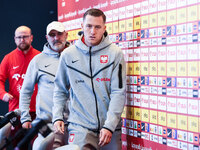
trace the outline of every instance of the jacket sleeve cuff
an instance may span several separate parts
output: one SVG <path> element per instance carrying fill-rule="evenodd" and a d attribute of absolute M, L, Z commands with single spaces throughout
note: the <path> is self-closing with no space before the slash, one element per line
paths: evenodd
<path fill-rule="evenodd" d="M 65 122 L 61 119 L 56 119 L 58 120 L 53 121 L 53 125 L 56 121 L 61 121 Z"/>
<path fill-rule="evenodd" d="M 22 124 L 23 124 L 27 122 L 33 122 L 31 120 L 27 120 L 21 123 Z"/>
<path fill-rule="evenodd" d="M 113 131 L 105 127 L 101 127 L 109 131 L 113 134 Z"/>

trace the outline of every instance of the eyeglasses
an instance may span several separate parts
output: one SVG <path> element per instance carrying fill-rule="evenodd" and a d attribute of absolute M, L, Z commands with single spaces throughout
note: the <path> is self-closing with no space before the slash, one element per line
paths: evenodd
<path fill-rule="evenodd" d="M 32 35 L 27 35 L 23 36 L 19 36 L 15 37 L 17 40 L 21 40 L 22 39 L 26 40 Z"/>

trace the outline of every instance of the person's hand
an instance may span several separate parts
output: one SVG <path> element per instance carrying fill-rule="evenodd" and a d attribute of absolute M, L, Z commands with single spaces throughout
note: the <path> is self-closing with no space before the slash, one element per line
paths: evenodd
<path fill-rule="evenodd" d="M 106 145 L 106 144 L 110 143 L 112 137 L 112 133 L 108 130 L 103 128 L 100 130 L 99 141 L 99 145 L 102 146 Z"/>
<path fill-rule="evenodd" d="M 4 94 L 2 101 L 3 100 L 5 102 L 7 102 L 13 99 L 13 96 L 11 94 L 8 93 Z"/>
<path fill-rule="evenodd" d="M 64 122 L 62 121 L 56 121 L 54 124 L 55 133 L 59 133 L 64 134 Z"/>
<path fill-rule="evenodd" d="M 28 129 L 32 127 L 31 124 L 31 122 L 26 122 L 22 124 L 22 127 Z"/>

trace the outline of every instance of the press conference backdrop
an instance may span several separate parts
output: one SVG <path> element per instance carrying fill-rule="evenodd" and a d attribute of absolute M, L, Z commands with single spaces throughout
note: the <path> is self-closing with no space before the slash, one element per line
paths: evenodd
<path fill-rule="evenodd" d="M 57 20 L 57 1 L 55 0 L 19 0 L 15 1 L 5 0 L 0 0 L 0 54 L 0 62 L 1 62 L 4 56 L 16 48 L 16 46 L 14 42 L 14 35 L 15 29 L 19 26 L 24 25 L 29 26 L 32 30 L 33 35 L 34 37 L 32 45 L 37 49 L 41 51 L 42 51 L 43 45 L 46 41 L 45 35 L 46 33 L 46 27 L 51 21 L 56 20 Z M 8 104 L 0 100 L 0 115 L 5 115 L 8 110 Z M 6 89 L 8 89 L 8 84 L 6 84 Z"/>
<path fill-rule="evenodd" d="M 102 9 L 105 13 L 107 17 L 107 30 L 112 41 L 122 48 L 127 65 L 126 104 L 122 116 L 123 120 L 122 135 L 122 144 L 123 150 L 138 149 L 154 150 L 159 149 L 199 149 L 200 125 L 200 62 L 200 0 L 97 0 L 88 2 L 88 0 L 58 0 L 58 19 L 64 23 L 69 33 L 69 40 L 73 42 L 77 40 L 77 32 L 80 31 L 80 24 L 84 12 L 88 9 L 93 7 Z"/>

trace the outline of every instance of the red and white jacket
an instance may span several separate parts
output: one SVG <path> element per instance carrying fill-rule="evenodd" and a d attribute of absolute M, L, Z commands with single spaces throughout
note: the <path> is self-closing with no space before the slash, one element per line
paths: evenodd
<path fill-rule="evenodd" d="M 33 57 L 40 53 L 41 52 L 35 49 L 31 46 L 31 47 L 27 54 L 24 54 L 22 51 L 17 48 L 5 56 L 2 61 L 0 65 L 0 99 L 3 99 L 4 94 L 8 92 L 5 91 L 5 83 L 8 78 L 9 86 L 9 93 L 14 97 L 13 99 L 9 101 L 9 111 L 14 111 L 14 110 L 19 108 L 19 98 L 20 90 L 22 86 L 26 71 L 30 61 L 31 61 Z M 31 99 L 30 110 L 30 112 L 35 112 L 36 97 L 37 91 L 37 87 L 35 87 L 35 89 Z"/>

